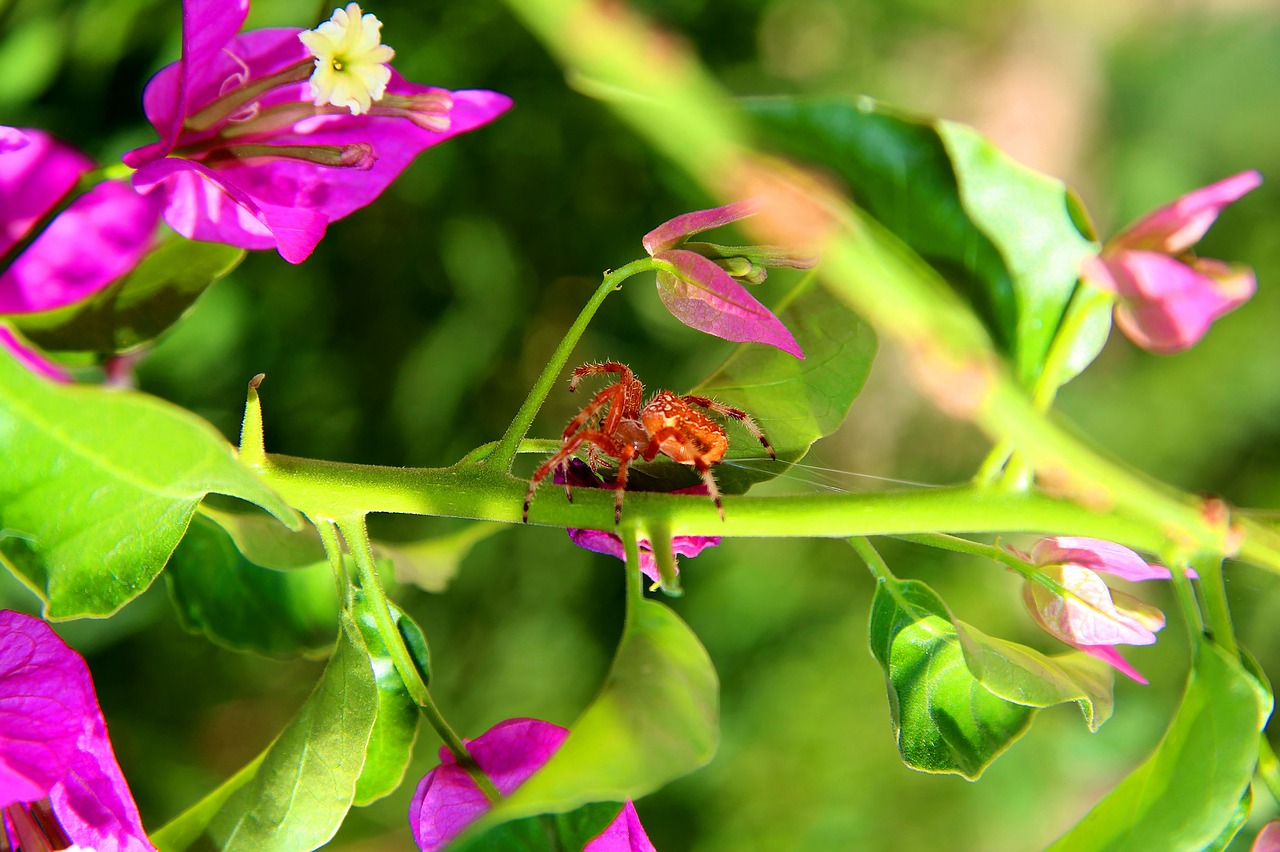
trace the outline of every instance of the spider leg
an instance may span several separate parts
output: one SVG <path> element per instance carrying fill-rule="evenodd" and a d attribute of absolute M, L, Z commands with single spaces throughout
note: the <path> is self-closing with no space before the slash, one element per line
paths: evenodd
<path fill-rule="evenodd" d="M 600 411 L 606 404 L 610 404 L 610 416 L 613 409 L 617 407 L 617 398 L 620 394 L 620 390 L 617 385 L 612 385 L 597 393 L 592 399 L 564 429 L 562 437 L 567 440 L 582 428 L 590 423 L 593 418 L 598 418 Z"/>
<path fill-rule="evenodd" d="M 723 508 L 721 496 L 715 479 L 709 465 L 699 460 L 695 462 L 695 467 L 699 472 L 706 487 L 716 507 L 722 522 L 725 520 L 725 513 Z"/>
<path fill-rule="evenodd" d="M 618 471 L 615 483 L 615 527 L 620 523 L 623 500 L 627 479 L 628 466 L 631 460 L 636 456 L 636 452 L 631 445 L 623 445 L 619 457 Z"/>
<path fill-rule="evenodd" d="M 742 410 L 730 407 L 706 397 L 691 395 L 687 395 L 680 397 L 684 402 L 704 408 L 724 416 L 738 420 L 762 445 L 771 458 L 777 459 L 774 450 L 763 431 L 749 414 Z"/>
<path fill-rule="evenodd" d="M 619 447 L 608 435 L 592 430 L 584 430 L 566 439 L 561 449 L 547 459 L 533 474 L 525 498 L 522 515 L 522 522 L 527 523 L 529 508 L 538 485 L 549 474 L 556 469 L 567 465 L 568 461 L 583 443 L 595 444 L 607 455 L 618 457 L 627 452 L 635 453 L 628 447 Z M 572 494 L 566 477 L 566 494 L 572 503 Z"/>
<path fill-rule="evenodd" d="M 630 368 L 618 362 L 610 361 L 593 364 L 585 364 L 575 368 L 570 379 L 570 392 L 574 391 L 582 379 L 590 375 L 607 374 L 616 374 L 620 377 L 617 382 L 606 389 L 614 397 L 600 429 L 607 434 L 613 434 L 622 419 L 638 419 L 643 399 L 643 385 L 634 375 Z"/>

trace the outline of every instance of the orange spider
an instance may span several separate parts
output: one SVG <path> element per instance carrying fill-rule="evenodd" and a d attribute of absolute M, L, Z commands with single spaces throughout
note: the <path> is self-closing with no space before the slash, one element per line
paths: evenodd
<path fill-rule="evenodd" d="M 527 522 L 529 507 L 539 483 L 553 471 L 567 466 L 570 457 L 586 443 L 588 462 L 594 471 L 602 454 L 619 460 L 615 486 L 615 523 L 619 523 L 629 464 L 638 458 L 649 462 L 661 453 L 679 463 L 693 466 L 699 473 L 723 520 L 722 500 L 710 467 L 724 459 L 729 440 L 722 426 L 693 406 L 738 420 L 758 439 L 772 459 L 776 454 L 761 429 L 747 413 L 700 396 L 676 394 L 668 390 L 659 390 L 647 403 L 643 402 L 643 385 L 626 365 L 613 361 L 579 366 L 573 371 L 569 385 L 572 393 L 584 377 L 599 374 L 618 374 L 618 381 L 601 390 L 563 430 L 563 446 L 533 473 L 524 503 L 523 520 Z M 566 477 L 565 485 L 566 497 L 572 503 L 571 487 Z"/>

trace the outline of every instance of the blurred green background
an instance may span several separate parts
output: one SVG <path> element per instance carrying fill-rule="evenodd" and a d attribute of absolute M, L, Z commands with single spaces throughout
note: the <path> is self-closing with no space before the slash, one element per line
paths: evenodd
<path fill-rule="evenodd" d="M 593 101 L 567 87 L 563 74 L 497 0 L 372 3 L 407 78 L 450 88 L 492 88 L 511 94 L 517 106 L 496 124 L 427 152 L 374 206 L 333 225 L 313 257 L 298 267 L 258 252 L 212 289 L 139 366 L 140 387 L 184 405 L 235 436 L 247 378 L 263 371 L 268 450 L 344 461 L 400 465 L 443 465 L 499 434 L 602 271 L 641 256 L 640 237 L 657 223 L 707 201 Z M 669 0 L 638 5 L 687 39 L 735 94 L 856 93 L 977 125 L 1023 162 L 1065 179 L 1080 191 L 1104 235 L 1184 191 L 1251 167 L 1271 181 L 1225 214 L 1200 251 L 1256 266 L 1261 288 L 1250 306 L 1218 323 L 1203 344 L 1173 359 L 1147 355 L 1116 336 L 1093 368 L 1063 392 L 1062 410 L 1104 448 L 1181 487 L 1264 509 L 1280 509 L 1280 241 L 1274 237 L 1280 193 L 1280 19 L 1275 2 L 952 2 L 940 0 Z M 1042 847 L 1074 821 L 1153 747 L 1176 703 L 1188 661 L 1184 633 L 1163 590 L 1145 588 L 1172 616 L 1159 644 L 1128 653 L 1153 684 L 1117 683 L 1117 715 L 1093 736 L 1072 706 L 1047 711 L 979 783 L 911 772 L 896 759 L 881 676 L 865 645 L 872 579 L 842 541 L 733 541 L 684 562 L 685 598 L 670 602 L 705 642 L 723 680 L 723 742 L 714 763 L 638 804 L 659 850 L 890 849 L 1021 850 Z M 444 594 L 402 587 L 399 598 L 432 642 L 437 702 L 463 735 L 475 736 L 500 719 L 528 715 L 568 725 L 598 688 L 621 626 L 621 573 L 617 561 L 575 549 L 558 530 L 512 529 L 478 543 Z M 158 828 L 268 744 L 308 692 L 322 664 L 240 656 L 183 633 L 160 584 L 109 622 L 66 624 L 64 634 L 88 655 L 120 758 L 148 826 Z M 177 57 L 180 7 L 176 0 L 0 0 L 0 124 L 41 126 L 107 160 L 151 139 L 138 99 L 149 73 Z M 975 431 L 936 414 L 911 389 L 898 353 L 886 345 L 845 427 L 808 459 L 828 469 L 769 485 L 775 491 L 888 488 L 872 475 L 945 484 L 968 477 L 987 448 Z M 651 387 L 689 388 L 721 361 L 729 345 L 683 328 L 664 313 L 649 282 L 635 279 L 606 304 L 575 355 L 575 363 L 608 356 L 629 362 Z M 931 582 L 960 617 L 993 634 L 1057 651 L 1020 608 L 1017 579 L 993 566 L 887 542 L 883 550 L 895 572 Z M 1227 579 L 1242 639 L 1274 677 L 1280 672 L 1280 583 L 1262 572 L 1233 565 Z M 424 729 L 411 777 L 396 795 L 350 816 L 332 848 L 373 851 L 410 848 L 403 817 L 417 777 L 435 763 L 435 735 Z M 314 26 L 332 6 L 293 0 L 255 0 L 249 26 Z M 409 538 L 454 531 L 454 523 L 379 519 L 383 534 Z M 576 407 L 557 389 L 533 432 L 554 437 Z M 35 600 L 5 577 L 0 604 L 31 610 Z M 1276 811 L 1259 794 L 1252 827 Z M 764 286 L 766 302 L 783 291 L 780 275 Z"/>

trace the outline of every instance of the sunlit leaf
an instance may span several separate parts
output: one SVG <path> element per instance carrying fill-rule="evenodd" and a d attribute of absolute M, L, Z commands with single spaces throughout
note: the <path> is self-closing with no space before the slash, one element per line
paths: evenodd
<path fill-rule="evenodd" d="M 707 653 L 695 635 L 670 609 L 654 601 L 640 601 L 636 617 L 623 637 L 609 675 L 600 694 L 571 729 L 570 736 L 542 770 L 494 808 L 463 836 L 469 841 L 496 825 L 529 816 L 570 812 L 590 803 L 624 801 L 645 795 L 709 762 L 718 744 L 718 680 Z"/>
<path fill-rule="evenodd" d="M 230 272 L 245 255 L 245 250 L 223 244 L 192 241 L 175 234 L 145 257 L 132 272 L 87 299 L 54 311 L 16 316 L 9 318 L 31 341 L 47 349 L 104 352 L 119 352 L 153 339 L 179 319 L 209 285 Z"/>
<path fill-rule="evenodd" d="M 1049 656 L 1022 645 L 986 635 L 973 626 L 952 619 L 969 670 L 986 689 L 1005 700 L 1030 707 L 1043 708 L 1069 702 L 1078 704 L 1091 731 L 1096 731 L 1111 715 L 1114 703 L 1112 670 L 1105 663 L 1081 652 Z"/>
<path fill-rule="evenodd" d="M 1212 642 L 1200 641 L 1182 702 L 1156 750 L 1051 848 L 1058 850 L 1120 850 L 1157 849 L 1169 852 L 1203 850 L 1218 840 L 1237 818 L 1243 795 L 1251 782 L 1258 757 L 1259 735 L 1273 708 L 1272 692 L 1256 670 L 1247 668 Z"/>
<path fill-rule="evenodd" d="M 234 530 L 241 516 L 218 512 L 211 517 L 199 513 L 171 557 L 164 577 L 182 625 L 225 647 L 275 656 L 328 653 L 338 621 L 338 599 L 332 569 L 321 552 L 318 561 L 288 570 L 279 570 L 248 558 L 220 520 L 226 519 Z M 269 519 L 263 519 L 285 534 L 309 542 L 315 533 L 293 532 Z"/>
<path fill-rule="evenodd" d="M 390 794 L 398 788 L 408 767 L 417 735 L 420 712 L 396 669 L 382 637 L 377 628 L 371 601 L 362 593 L 357 595 L 353 608 L 353 615 L 357 622 L 367 649 L 377 685 L 377 718 L 369 740 L 366 759 L 354 795 L 354 804 L 362 806 Z M 421 631 L 408 616 L 392 605 L 393 620 L 402 631 L 421 637 Z M 427 647 L 423 638 L 421 648 Z"/>
<path fill-rule="evenodd" d="M 230 444 L 209 424 L 187 411 L 144 394 L 96 387 L 53 384 L 30 374 L 6 354 L 0 356 L 0 479 L 0 559 L 46 602 L 45 613 L 50 618 L 108 615 L 147 589 L 181 538 L 200 500 L 210 491 L 231 495 L 260 505 L 290 523 L 299 523 L 292 510 L 248 469 L 240 465 Z"/>
<path fill-rule="evenodd" d="M 210 823 L 209 832 L 217 848 L 226 852 L 303 852 L 320 847 L 335 834 L 351 805 L 374 727 L 378 708 L 378 685 L 359 629 L 345 614 L 334 652 L 318 684 L 304 705 L 268 750 L 253 779 L 233 793 Z"/>
<path fill-rule="evenodd" d="M 403 583 L 411 583 L 427 591 L 439 593 L 444 591 L 457 573 L 462 561 L 477 543 L 502 530 L 509 529 L 508 525 L 475 521 L 451 533 L 415 541 L 404 542 L 374 541 L 374 552 L 378 557 L 390 560 L 394 565 L 396 579 Z"/>
<path fill-rule="evenodd" d="M 898 113 L 869 99 L 827 99 L 760 99 L 745 104 L 768 146 L 787 155 L 821 166 L 844 181 L 853 200 L 925 260 L 971 302 L 997 344 L 1010 355 L 1019 379 L 1028 384 L 1036 379 L 1057 326 L 1075 289 L 1080 261 L 1097 247 L 1080 232 L 1079 204 L 1061 182 L 1021 166 L 967 126 Z M 1109 312 L 1103 304 L 1069 361 L 1076 372 L 1097 355 L 1109 327 Z"/>
<path fill-rule="evenodd" d="M 873 598 L 869 627 L 871 651 L 886 674 L 893 726 L 901 758 L 909 767 L 928 772 L 959 774 L 971 780 L 978 778 L 992 761 L 1027 730 L 1035 709 L 1008 701 L 988 690 L 968 668 L 957 630 L 943 601 L 926 585 L 917 581 L 881 580 Z"/>

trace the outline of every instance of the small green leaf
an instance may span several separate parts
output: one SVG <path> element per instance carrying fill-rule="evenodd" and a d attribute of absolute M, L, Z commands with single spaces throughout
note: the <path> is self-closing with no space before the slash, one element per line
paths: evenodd
<path fill-rule="evenodd" d="M 871 650 L 886 675 L 893 726 L 902 760 L 910 767 L 927 772 L 959 774 L 970 780 L 976 780 L 992 761 L 1027 730 L 1035 710 L 1001 698 L 983 686 L 967 666 L 960 639 L 944 602 L 926 585 L 917 581 L 880 580 L 874 595 L 869 626 Z"/>
<path fill-rule="evenodd" d="M 111 353 L 126 350 L 153 339 L 179 319 L 209 285 L 230 272 L 245 255 L 245 250 L 223 244 L 191 241 L 175 234 L 145 257 L 130 273 L 87 299 L 57 310 L 11 317 L 10 321 L 33 342 L 47 349 Z"/>
<path fill-rule="evenodd" d="M 566 742 L 537 774 L 486 814 L 464 838 L 468 840 L 502 823 L 541 814 L 570 812 L 590 803 L 622 801 L 639 798 L 709 762 L 718 744 L 718 680 L 707 653 L 692 631 L 669 609 L 658 602 L 643 600 L 623 637 L 609 675 L 601 692 L 573 727 Z"/>
<path fill-rule="evenodd" d="M 779 462 L 770 462 L 758 442 L 745 430 L 729 424 L 731 444 L 726 463 L 716 467 L 716 479 L 724 493 L 742 493 L 753 483 L 774 478 L 803 456 L 815 441 L 837 430 L 868 377 L 877 347 L 876 334 L 858 315 L 814 284 L 810 275 L 786 299 L 779 315 L 807 353 L 802 361 L 774 348 L 745 344 L 736 348 L 725 363 L 693 391 L 748 412 L 763 429 L 778 455 Z M 737 466 L 733 459 L 750 459 Z"/>
<path fill-rule="evenodd" d="M 220 527 L 227 534 L 241 554 L 248 560 L 263 567 L 281 570 L 305 568 L 328 560 L 321 539 L 313 526 L 306 524 L 300 529 L 291 529 L 264 515 L 223 511 L 204 504 L 200 509 L 200 514 Z"/>
<path fill-rule="evenodd" d="M 412 583 L 427 591 L 439 593 L 444 591 L 457 573 L 462 561 L 477 543 L 502 530 L 510 528 L 506 524 L 476 522 L 444 535 L 412 542 L 374 542 L 374 554 L 394 563 L 396 579 L 403 583 Z"/>
<path fill-rule="evenodd" d="M 1059 850 L 1158 850 L 1197 852 L 1215 843 L 1235 820 L 1257 763 L 1260 733 L 1273 708 L 1272 692 L 1255 669 L 1250 670 L 1209 640 L 1200 640 L 1182 702 L 1156 751 L 1116 787 L 1051 848 Z"/>
<path fill-rule="evenodd" d="M 957 177 L 962 204 L 971 221 L 994 243 L 1009 270 L 1017 306 L 1015 360 L 1017 376 L 1028 386 L 1037 378 L 1059 323 L 1074 292 L 1082 260 L 1097 251 L 1096 245 L 1081 234 L 1071 210 L 1078 202 L 1061 182 L 1018 164 L 971 127 L 941 120 L 936 126 L 950 156 Z M 1092 314 L 1088 334 L 1082 336 L 1069 360 L 1074 372 L 1061 378 L 1068 380 L 1090 363 L 1104 345 L 1110 326 L 1111 304 L 1102 302 Z"/>
<path fill-rule="evenodd" d="M 377 717 L 368 745 L 366 760 L 354 793 L 354 804 L 364 806 L 393 792 L 400 786 L 411 757 L 418 730 L 419 710 L 396 669 L 378 628 L 367 596 L 359 592 L 353 606 L 353 615 L 358 624 L 370 658 L 377 686 Z M 420 628 L 405 614 L 392 604 L 392 617 L 402 635 L 407 633 L 420 639 L 419 652 L 425 652 L 426 644 Z"/>
<path fill-rule="evenodd" d="M 472 839 L 450 845 L 450 852 L 532 852 L 536 850 L 555 852 L 562 850 L 579 850 L 602 833 L 618 816 L 622 806 L 616 803 L 594 803 L 567 813 L 538 815 L 502 824 Z"/>
<path fill-rule="evenodd" d="M 239 463 L 231 446 L 211 425 L 187 411 L 144 394 L 92 386 L 55 384 L 30 374 L 5 352 L 0 355 L 0 486 L 0 528 L 9 531 L 0 541 L 0 560 L 45 601 L 45 616 L 52 619 L 109 615 L 144 591 L 158 574 L 183 535 L 200 500 L 209 492 L 226 494 L 263 506 L 288 524 L 300 524 L 296 514 L 250 470 Z"/>
<path fill-rule="evenodd" d="M 245 556 L 227 527 L 238 530 L 242 516 L 201 510 L 173 554 L 165 573 L 166 583 L 183 627 L 227 648 L 279 657 L 328 653 L 338 621 L 338 598 L 331 567 L 321 551 L 318 562 L 290 570 L 277 570 Z M 314 537 L 314 529 L 295 533 L 265 518 L 285 535 L 309 540 Z"/>
<path fill-rule="evenodd" d="M 308 852 L 326 843 L 336 833 L 351 805 L 375 723 L 378 706 L 378 687 L 359 628 L 344 614 L 335 650 L 318 684 L 304 705 L 269 749 L 252 780 L 232 794 L 210 823 L 209 833 L 221 852 Z"/>
<path fill-rule="evenodd" d="M 1069 702 L 1078 703 L 1091 732 L 1096 731 L 1111 715 L 1113 708 L 1113 673 L 1105 663 L 1081 652 L 1074 652 L 1050 657 L 1023 645 L 988 636 L 970 625 L 952 618 L 968 668 L 982 685 L 994 694 L 1008 701 L 1030 707 L 1043 708 Z"/>
<path fill-rule="evenodd" d="M 1039 373 L 1049 346 L 1076 285 L 1080 261 L 1097 247 L 1078 230 L 1079 202 L 1060 182 L 1019 165 L 970 128 L 898 112 L 868 99 L 777 99 L 751 100 L 745 103 L 767 145 L 782 153 L 825 167 L 845 182 L 853 200 L 938 271 L 974 307 L 995 342 L 1011 357 L 1019 380 L 1029 385 Z M 1109 320 L 1102 311 L 1069 363 L 1077 372 L 1096 355 Z"/>

